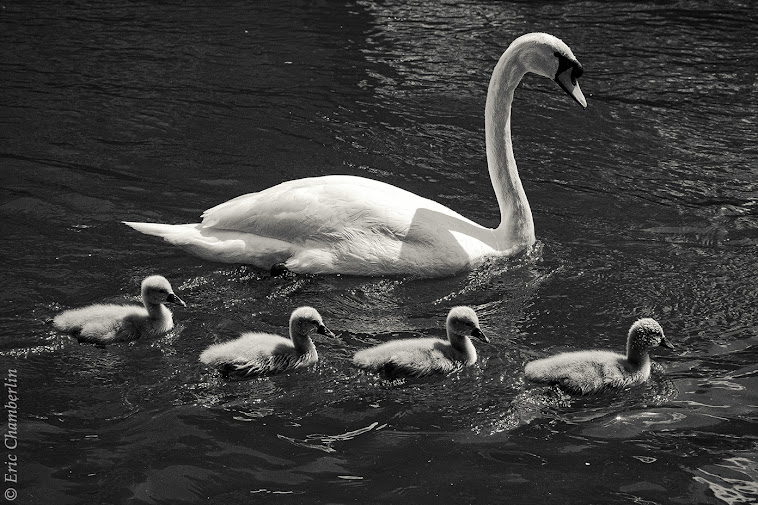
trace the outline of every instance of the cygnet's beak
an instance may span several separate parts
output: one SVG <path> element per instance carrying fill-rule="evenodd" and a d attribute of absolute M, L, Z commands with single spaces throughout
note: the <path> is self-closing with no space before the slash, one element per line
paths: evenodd
<path fill-rule="evenodd" d="M 317 333 L 324 335 L 329 337 L 336 338 L 336 335 L 331 331 L 330 331 L 323 323 L 318 325 L 317 329 Z"/>
<path fill-rule="evenodd" d="M 481 329 L 475 327 L 472 331 L 471 335 L 486 343 L 489 343 L 489 338 L 483 333 Z"/>
<path fill-rule="evenodd" d="M 182 300 L 174 293 L 169 293 L 166 300 L 168 302 L 173 303 L 186 307 L 186 303 Z"/>
<path fill-rule="evenodd" d="M 672 350 L 675 348 L 673 344 L 664 336 L 662 336 L 659 346 L 667 348 Z"/>
<path fill-rule="evenodd" d="M 555 75 L 555 80 L 560 86 L 565 91 L 579 104 L 586 109 L 587 103 L 585 98 L 579 86 L 576 74 L 576 70 L 574 67 L 570 67 Z"/>

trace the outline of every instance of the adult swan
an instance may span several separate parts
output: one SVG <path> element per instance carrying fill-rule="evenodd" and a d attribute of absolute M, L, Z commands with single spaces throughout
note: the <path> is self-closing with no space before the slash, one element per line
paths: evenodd
<path fill-rule="evenodd" d="M 576 80 L 582 75 L 582 67 L 566 44 L 556 37 L 542 33 L 530 33 L 517 38 L 506 50 L 495 67 L 489 85 L 485 111 L 486 149 L 489 172 L 500 208 L 501 223 L 494 229 L 483 227 L 440 204 L 386 183 L 354 176 L 334 175 L 289 181 L 259 192 L 243 195 L 205 211 L 202 223 L 175 225 L 128 222 L 124 223 L 141 232 L 157 236 L 201 258 L 218 262 L 251 264 L 265 269 L 278 264 L 295 273 L 370 275 L 412 274 L 424 277 L 446 276 L 471 268 L 488 256 L 511 255 L 534 243 L 535 239 L 531 210 L 518 174 L 511 143 L 511 107 L 514 91 L 525 73 L 532 72 L 554 80 L 584 108 L 587 104 Z"/>

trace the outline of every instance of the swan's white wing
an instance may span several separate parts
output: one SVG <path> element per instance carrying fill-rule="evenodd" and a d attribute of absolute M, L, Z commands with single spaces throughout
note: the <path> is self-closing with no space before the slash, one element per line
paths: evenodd
<path fill-rule="evenodd" d="M 326 176 L 289 181 L 256 193 L 246 194 L 207 210 L 203 215 L 202 227 L 243 232 L 295 243 L 303 243 L 309 240 L 331 240 L 348 235 L 354 230 L 386 234 L 402 240 L 406 237 L 417 210 L 423 208 L 466 219 L 442 205 L 386 183 L 354 176 Z"/>

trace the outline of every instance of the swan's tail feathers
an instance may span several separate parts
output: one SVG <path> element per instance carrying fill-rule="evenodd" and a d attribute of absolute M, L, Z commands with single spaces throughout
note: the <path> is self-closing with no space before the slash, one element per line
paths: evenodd
<path fill-rule="evenodd" d="M 291 255 L 291 244 L 286 242 L 239 231 L 222 230 L 206 227 L 201 223 L 176 225 L 156 223 L 134 222 L 122 222 L 128 226 L 144 234 L 160 237 L 166 241 L 200 258 L 216 262 L 249 264 L 264 268 L 270 268 L 273 264 L 286 261 Z"/>
<path fill-rule="evenodd" d="M 124 222 L 122 223 L 144 234 L 160 237 L 173 244 L 179 245 L 185 242 L 188 235 L 192 235 L 195 232 L 199 232 L 200 224 L 189 224 L 175 225 L 158 223 L 136 222 Z"/>
<path fill-rule="evenodd" d="M 175 225 L 158 223 L 136 222 L 128 222 L 124 221 L 123 223 L 132 228 L 144 234 L 160 237 L 171 244 L 180 248 L 198 257 L 214 261 L 226 262 L 229 261 L 225 256 L 225 248 L 216 243 L 217 241 L 213 236 L 204 236 L 201 232 L 202 228 L 202 224 L 183 224 Z"/>

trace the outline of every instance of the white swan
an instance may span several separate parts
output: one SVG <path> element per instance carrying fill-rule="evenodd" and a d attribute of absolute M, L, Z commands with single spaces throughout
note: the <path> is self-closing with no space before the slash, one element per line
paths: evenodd
<path fill-rule="evenodd" d="M 209 346 L 200 356 L 200 362 L 219 369 L 224 376 L 236 379 L 242 379 L 255 376 L 276 374 L 292 369 L 310 366 L 318 361 L 318 354 L 309 334 L 314 331 L 320 334 L 334 337 L 333 333 L 327 328 L 317 310 L 311 307 L 304 306 L 298 308 L 292 312 L 289 323 L 289 339 L 273 334 L 254 332 L 247 332 L 234 340 Z"/>
<path fill-rule="evenodd" d="M 665 336 L 659 323 L 650 318 L 643 318 L 634 323 L 629 330 L 627 341 L 627 356 L 608 351 L 599 350 L 568 352 L 530 362 L 525 366 L 525 375 L 527 379 L 540 383 L 557 384 L 568 391 L 581 394 L 587 394 L 600 391 L 607 388 L 621 388 L 646 382 L 650 375 L 651 364 L 649 350 L 659 346 L 674 349 L 673 345 Z"/>
<path fill-rule="evenodd" d="M 474 364 L 477 359 L 477 353 L 468 335 L 474 336 L 485 342 L 490 341 L 481 330 L 476 313 L 471 307 L 460 306 L 451 309 L 446 319 L 447 342 L 436 338 L 419 338 L 395 340 L 359 351 L 354 355 L 353 362 L 355 366 L 371 372 L 380 372 L 389 377 L 406 376 L 420 377 L 436 374 L 447 374 Z"/>
<path fill-rule="evenodd" d="M 202 223 L 178 225 L 124 222 L 140 232 L 157 236 L 199 257 L 213 261 L 248 264 L 264 268 L 280 265 L 295 273 L 325 273 L 361 275 L 410 274 L 426 277 L 451 275 L 470 268 L 489 255 L 512 255 L 535 242 L 532 214 L 516 166 L 511 143 L 511 107 L 514 91 L 525 73 L 530 72 L 553 79 L 583 107 L 587 104 L 576 80 L 582 73 L 582 67 L 566 44 L 554 36 L 542 33 L 531 33 L 517 38 L 502 55 L 493 72 L 489 86 L 485 111 L 486 149 L 489 172 L 499 205 L 502 220 L 496 229 L 483 227 L 440 204 L 389 184 L 355 176 L 334 175 L 289 181 L 259 192 L 241 196 L 204 211 Z"/>
<path fill-rule="evenodd" d="M 58 330 L 73 334 L 81 342 L 105 344 L 135 340 L 144 337 L 152 337 L 161 335 L 172 329 L 174 325 L 171 311 L 162 304 L 166 302 L 187 306 L 173 291 L 169 281 L 160 275 L 144 278 L 141 287 L 141 294 L 144 307 L 134 305 L 96 304 L 77 309 L 67 310 L 57 315 L 53 320 L 53 324 Z"/>

